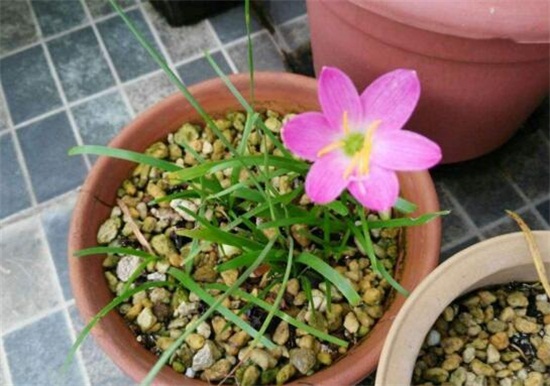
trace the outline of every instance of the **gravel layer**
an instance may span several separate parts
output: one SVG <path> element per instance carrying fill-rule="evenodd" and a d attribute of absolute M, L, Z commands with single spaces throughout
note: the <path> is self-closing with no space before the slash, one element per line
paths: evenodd
<path fill-rule="evenodd" d="M 177 230 L 199 228 L 192 213 L 199 213 L 209 219 L 214 219 L 223 229 L 231 220 L 224 207 L 214 201 L 204 203 L 198 198 L 178 198 L 152 205 L 152 201 L 173 193 L 193 191 L 189 184 L 171 185 L 165 172 L 140 164 L 118 190 L 118 197 L 128 209 L 134 223 L 138 226 L 160 260 L 149 265 L 136 281 L 136 285 L 151 281 L 174 281 L 166 272 L 171 267 L 181 268 L 191 249 L 191 239 L 176 234 Z M 391 292 L 391 286 L 374 273 L 369 262 L 358 249 L 351 237 L 346 248 L 337 259 L 334 255 L 327 260 L 351 283 L 363 299 L 358 307 L 351 307 L 336 288 L 330 287 L 317 275 L 305 275 L 312 288 L 306 291 L 301 280 L 293 278 L 288 282 L 280 309 L 310 326 L 355 344 L 369 332 L 383 313 Z M 274 317 L 265 335 L 278 346 L 273 351 L 258 345 L 250 351 L 250 355 L 225 382 L 243 385 L 282 383 L 301 376 L 310 374 L 334 362 L 348 350 L 325 342 Z M 136 294 L 118 309 L 136 335 L 135 339 L 158 356 L 173 343 L 189 323 L 195 321 L 208 307 L 196 294 L 180 287 L 153 288 Z M 226 322 L 221 316 L 215 314 L 192 333 L 168 363 L 176 370 L 190 377 L 216 383 L 223 380 L 243 358 L 252 339 L 237 327 Z M 186 123 L 165 141 L 153 144 L 145 153 L 188 167 L 198 164 L 196 157 L 187 149 L 192 148 L 207 160 L 218 160 L 230 157 L 224 145 L 209 129 Z M 244 269 L 234 269 L 218 272 L 218 265 L 242 254 L 238 248 L 201 241 L 199 254 L 193 259 L 191 275 L 197 283 L 222 283 L 229 286 L 235 282 Z M 98 231 L 97 240 L 100 245 L 140 247 L 131 226 L 117 205 Z M 104 261 L 105 275 L 111 290 L 118 294 L 142 261 L 134 256 L 109 255 Z M 376 253 L 388 271 L 393 272 L 398 255 L 399 229 L 394 229 L 371 230 Z M 272 304 L 281 285 L 272 283 L 273 271 L 263 265 L 240 287 Z M 267 315 L 266 311 L 233 295 L 224 301 L 223 305 L 238 314 L 256 329 L 260 328 Z M 323 237 L 319 227 L 298 224 L 291 227 L 291 234 L 296 243 L 296 252 L 306 251 L 322 256 L 319 246 L 307 234 Z M 246 118 L 240 113 L 232 113 L 216 122 L 227 139 L 236 146 L 240 143 Z M 281 155 L 269 140 L 264 140 L 260 132 L 254 129 L 249 137 L 247 151 L 251 154 Z M 272 178 L 273 186 L 283 195 L 301 188 L 304 182 L 291 173 Z M 276 113 L 268 111 L 262 116 L 268 128 L 278 135 L 284 119 Z M 231 186 L 232 168 L 211 175 L 224 188 Z M 313 208 L 306 194 L 299 194 L 292 202 L 309 211 Z M 242 213 L 253 209 L 258 203 L 242 201 Z M 239 181 L 246 181 L 252 171 L 240 170 Z M 249 220 L 257 225 L 269 219 L 255 215 Z M 369 219 L 378 219 L 375 213 L 369 213 Z M 208 290 L 215 298 L 220 291 Z M 236 235 L 243 229 L 236 227 Z M 330 290 L 330 303 L 327 295 Z"/>
<path fill-rule="evenodd" d="M 459 299 L 446 308 L 429 332 L 417 359 L 413 378 L 414 384 L 421 385 L 510 386 L 550 386 L 550 303 L 540 284 L 512 283 L 507 285 L 477 290 Z"/>

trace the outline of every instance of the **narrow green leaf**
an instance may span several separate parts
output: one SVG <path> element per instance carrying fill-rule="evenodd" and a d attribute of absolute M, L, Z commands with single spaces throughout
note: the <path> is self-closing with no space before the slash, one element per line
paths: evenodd
<path fill-rule="evenodd" d="M 284 218 L 273 221 L 266 222 L 258 225 L 258 229 L 264 229 L 277 228 L 289 226 L 297 224 L 312 225 L 316 225 L 319 223 L 319 219 L 314 215 L 304 217 L 296 217 Z"/>
<path fill-rule="evenodd" d="M 391 228 L 400 227 L 406 227 L 426 224 L 427 223 L 441 216 L 447 215 L 451 212 L 447 210 L 445 211 L 441 211 L 424 214 L 418 217 L 414 218 L 398 218 L 387 220 L 379 220 L 369 221 L 368 224 L 369 229 Z"/>
<path fill-rule="evenodd" d="M 250 83 L 250 92 L 252 104 L 253 106 L 255 99 L 254 95 L 255 90 L 254 73 L 254 64 L 253 45 L 251 37 L 250 8 L 250 0 L 245 0 L 245 21 L 247 40 L 248 65 L 249 69 Z"/>
<path fill-rule="evenodd" d="M 340 201 L 334 201 L 330 203 L 325 205 L 325 207 L 327 207 L 332 210 L 338 214 L 342 216 L 347 216 L 349 215 L 349 211 L 346 205 L 345 205 Z"/>
<path fill-rule="evenodd" d="M 259 243 L 246 237 L 239 236 L 222 230 L 217 228 L 212 227 L 210 228 L 204 228 L 191 230 L 183 229 L 175 231 L 177 235 L 188 237 L 193 239 L 206 240 L 219 244 L 229 245 L 244 249 L 253 250 L 261 250 L 263 246 Z"/>
<path fill-rule="evenodd" d="M 76 352 L 82 343 L 90 333 L 94 326 L 107 314 L 135 294 L 153 287 L 158 287 L 169 286 L 170 284 L 166 282 L 160 282 L 156 281 L 154 282 L 148 282 L 128 291 L 127 291 L 116 297 L 97 313 L 78 335 L 76 340 L 70 350 L 65 361 L 64 367 L 67 368 L 73 360 Z"/>
<path fill-rule="evenodd" d="M 181 167 L 173 163 L 159 159 L 153 157 L 142 153 L 122 149 L 106 147 L 107 146 L 87 145 L 82 146 L 77 146 L 70 149 L 68 153 L 69 155 L 88 154 L 103 156 L 125 160 L 137 163 L 146 164 L 166 171 L 173 172 L 181 170 L 183 169 Z"/>
<path fill-rule="evenodd" d="M 213 161 L 189 168 L 179 170 L 170 174 L 169 179 L 175 182 L 180 183 L 233 167 L 243 165 L 247 167 L 264 165 L 265 160 L 263 155 L 259 155 L 255 156 L 246 156 L 217 161 Z M 290 159 L 276 156 L 267 156 L 267 166 L 285 169 L 301 174 L 306 172 L 308 168 L 306 164 L 300 161 Z"/>
<path fill-rule="evenodd" d="M 414 203 L 410 202 L 403 198 L 399 197 L 393 207 L 396 210 L 405 214 L 409 214 L 414 212 L 417 208 L 417 207 Z"/>
<path fill-rule="evenodd" d="M 348 347 L 349 343 L 346 341 L 320 331 L 296 319 L 282 311 L 276 310 L 274 315 L 280 319 L 299 329 L 306 331 L 307 333 L 327 342 L 335 344 L 342 347 Z M 250 294 L 242 290 L 238 289 L 233 294 L 243 299 L 247 302 L 258 306 L 267 311 L 271 309 L 272 305 L 261 298 Z M 209 289 L 226 290 L 228 287 L 223 284 L 215 283 L 213 284 L 206 284 L 205 288 Z"/>
<path fill-rule="evenodd" d="M 176 279 L 191 291 L 198 295 L 199 298 L 210 306 L 209 311 L 218 312 L 228 320 L 253 337 L 259 336 L 258 331 L 241 319 L 234 313 L 230 310 L 222 305 L 220 299 L 227 298 L 231 292 L 230 289 L 226 292 L 217 300 L 204 290 L 201 286 L 194 282 L 188 274 L 172 267 L 167 272 L 176 278 Z M 268 339 L 264 337 L 260 337 L 260 340 L 267 348 L 272 349 L 276 347 L 276 345 Z"/>
<path fill-rule="evenodd" d="M 74 252 L 73 255 L 75 257 L 81 257 L 93 255 L 108 254 L 112 254 L 127 255 L 139 257 L 146 259 L 156 259 L 157 257 L 141 250 L 131 248 L 117 247 L 91 247 Z"/>
<path fill-rule="evenodd" d="M 225 271 L 232 269 L 238 269 L 244 267 L 249 266 L 254 263 L 257 259 L 259 255 L 260 251 L 253 251 L 244 253 L 225 262 L 217 266 L 216 269 L 219 273 Z M 286 258 L 282 252 L 278 250 L 272 250 L 267 256 L 266 260 L 270 262 L 285 262 Z"/>
<path fill-rule="evenodd" d="M 357 292 L 353 288 L 347 279 L 325 262 L 313 254 L 304 251 L 296 260 L 296 263 L 307 265 L 333 283 L 352 306 L 356 306 L 361 302 L 361 298 Z"/>

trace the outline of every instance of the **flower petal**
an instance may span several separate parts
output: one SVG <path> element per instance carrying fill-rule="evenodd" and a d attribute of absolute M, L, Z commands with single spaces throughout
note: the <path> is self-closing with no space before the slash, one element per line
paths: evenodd
<path fill-rule="evenodd" d="M 309 171 L 306 178 L 305 187 L 306 193 L 313 202 L 319 204 L 326 204 L 336 199 L 348 185 L 348 181 L 344 177 L 345 170 L 349 163 L 349 159 L 338 150 L 329 153 L 316 161 Z"/>
<path fill-rule="evenodd" d="M 375 134 L 371 158 L 371 162 L 387 169 L 403 171 L 414 171 L 427 169 L 437 164 L 441 159 L 442 155 L 440 147 L 434 142 L 419 134 L 411 131 L 401 130 L 403 131 L 380 131 Z"/>
<path fill-rule="evenodd" d="M 398 69 L 381 76 L 368 86 L 361 95 L 361 99 L 363 114 L 363 121 L 368 123 L 377 120 L 382 120 L 379 129 L 384 130 L 384 129 L 397 130 L 402 128 L 411 115 L 418 101 L 420 94 L 420 84 L 415 70 Z"/>
<path fill-rule="evenodd" d="M 357 128 L 361 124 L 362 114 L 360 98 L 356 88 L 349 77 L 339 69 L 332 67 L 323 67 L 319 79 L 319 99 L 323 112 L 330 124 L 339 130 L 342 130 L 342 121 L 345 110 L 346 112 L 350 128 Z"/>
<path fill-rule="evenodd" d="M 337 129 L 331 126 L 323 114 L 316 112 L 307 112 L 296 116 L 292 118 L 283 126 L 281 134 L 284 144 L 291 152 L 300 157 L 310 161 L 316 161 L 318 153 L 322 148 L 337 140 L 339 133 Z"/>
<path fill-rule="evenodd" d="M 399 189 L 399 184 L 396 173 L 392 171 L 386 170 L 375 165 L 371 165 L 371 170 L 368 176 L 363 179 L 350 182 L 348 186 L 350 192 L 363 206 L 376 211 L 385 211 L 391 208 L 395 203 L 398 197 Z"/>

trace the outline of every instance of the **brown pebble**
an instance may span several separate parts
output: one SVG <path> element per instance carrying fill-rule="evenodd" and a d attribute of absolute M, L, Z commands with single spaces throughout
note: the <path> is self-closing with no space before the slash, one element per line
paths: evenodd
<path fill-rule="evenodd" d="M 503 350 L 507 348 L 509 345 L 509 340 L 508 336 L 506 332 L 498 332 L 490 337 L 490 343 L 494 346 L 499 350 Z"/>

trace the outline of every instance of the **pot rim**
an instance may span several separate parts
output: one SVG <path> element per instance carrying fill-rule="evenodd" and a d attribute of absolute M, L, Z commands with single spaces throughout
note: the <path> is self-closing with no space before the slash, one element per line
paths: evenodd
<path fill-rule="evenodd" d="M 90 246 L 85 239 L 90 232 L 87 220 L 91 207 L 104 205 L 103 210 L 111 200 L 100 182 L 102 174 L 111 172 L 114 162 L 125 162 L 100 156 L 89 174 L 81 190 L 71 223 L 68 252 L 71 283 L 77 308 L 86 323 L 104 304 L 94 304 L 95 291 L 88 286 L 94 284 L 89 277 L 89 266 L 84 266 L 92 257 L 75 259 L 71 257 L 74 251 Z M 397 296 L 369 336 L 373 337 L 368 345 L 363 344 L 357 345 L 343 358 L 331 366 L 308 377 L 301 378 L 291 384 L 297 385 L 306 382 L 319 385 L 333 386 L 335 382 L 354 383 L 359 381 L 375 368 L 385 336 L 393 318 L 404 301 L 403 297 Z M 121 336 L 112 336 L 111 329 L 125 323 L 119 313 L 111 313 L 92 330 L 92 334 L 101 347 L 124 372 L 136 380 L 142 379 L 152 366 L 156 357 L 138 344 Z M 294 74 L 256 72 L 255 77 L 257 102 L 267 93 L 280 97 L 286 92 L 288 103 L 299 107 L 312 105 L 314 94 L 317 107 L 317 82 L 312 78 Z M 136 130 L 151 129 L 143 126 L 161 123 L 166 127 L 194 120 L 189 114 L 174 119 L 167 116 L 175 109 L 191 111 L 192 109 L 181 94 L 176 93 L 151 107 L 132 121 L 108 145 L 143 152 L 132 140 Z M 441 227 L 440 218 L 422 226 L 407 229 L 407 233 L 421 235 L 406 247 L 417 254 L 424 253 L 424 257 L 415 259 L 415 270 L 404 268 L 402 275 L 410 290 L 438 264 Z M 422 212 L 437 211 L 439 206 L 436 192 L 429 172 L 404 173 L 399 176 L 402 183 L 414 195 L 419 197 L 417 204 Z M 223 99 L 227 90 L 221 79 L 217 78 L 200 83 L 188 89 L 198 100 L 215 92 L 217 99 Z M 157 376 L 155 384 L 168 385 L 184 376 L 165 366 Z M 249 83 L 247 73 L 228 76 L 233 84 L 242 92 L 247 92 Z M 186 383 L 192 385 L 207 385 L 201 380 L 185 379 Z M 265 99 L 268 108 L 273 99 Z M 164 138 L 167 134 L 157 134 L 157 138 Z M 139 350 L 133 355 L 129 350 Z M 225 111 L 236 108 L 228 106 Z M 299 100 L 305 97 L 308 101 Z"/>
<path fill-rule="evenodd" d="M 408 298 L 398 314 L 385 341 L 377 371 L 375 386 L 410 384 L 412 373 L 418 352 L 429 330 L 446 307 L 458 297 L 478 288 L 513 281 L 535 281 L 537 277 L 524 235 L 519 231 L 494 237 L 475 244 L 455 254 L 429 274 Z M 533 231 L 547 270 L 550 269 L 550 231 Z"/>
<path fill-rule="evenodd" d="M 406 24 L 429 31 L 458 37 L 474 39 L 508 39 L 517 43 L 530 44 L 547 44 L 550 40 L 549 29 L 547 17 L 549 10 L 548 2 L 537 0 L 524 0 L 520 2 L 513 0 L 506 0 L 497 2 L 490 0 L 458 1 L 440 1 L 426 0 L 404 1 L 400 0 L 378 1 L 348 0 L 357 6 L 398 22 Z"/>

